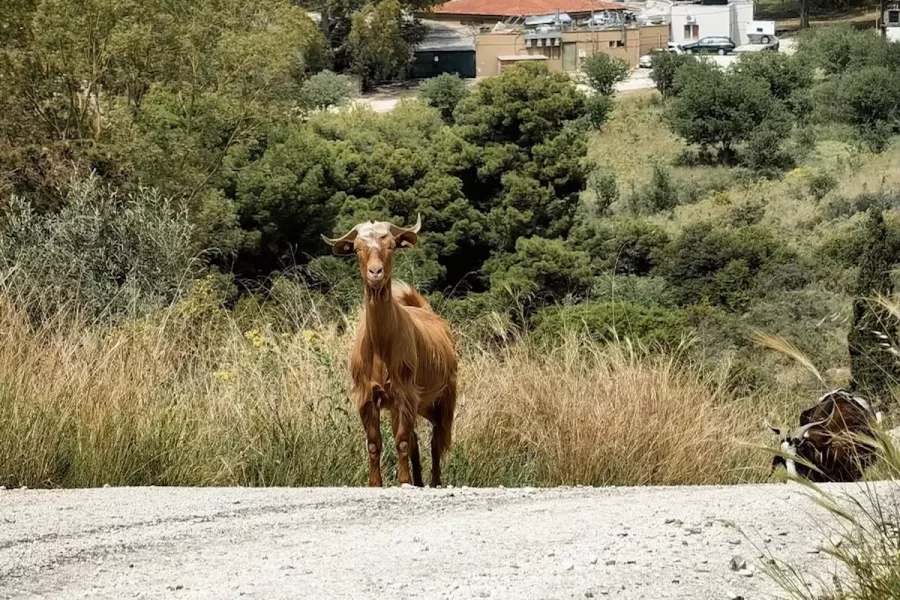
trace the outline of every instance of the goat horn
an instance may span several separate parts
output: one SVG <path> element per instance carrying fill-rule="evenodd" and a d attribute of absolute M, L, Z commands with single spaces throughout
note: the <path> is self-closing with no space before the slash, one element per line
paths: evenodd
<path fill-rule="evenodd" d="M 419 233 L 422 223 L 421 214 L 417 214 L 417 219 L 416 223 L 412 227 L 404 228 L 397 226 L 392 223 L 390 225 L 392 235 L 396 236 L 401 233 L 406 232 Z"/>
<path fill-rule="evenodd" d="M 323 234 L 321 237 L 329 246 L 333 246 L 340 242 L 356 240 L 355 239 L 358 233 L 358 229 L 359 225 L 356 225 L 346 234 L 342 237 L 333 239 L 328 237 Z"/>
<path fill-rule="evenodd" d="M 800 438 L 804 436 L 810 429 L 816 426 L 824 424 L 828 419 L 824 419 L 817 422 L 809 423 L 798 428 L 793 431 L 791 437 L 796 438 Z"/>
<path fill-rule="evenodd" d="M 778 435 L 781 435 L 781 430 L 771 425 L 769 421 L 765 419 L 764 423 L 765 427 Z"/>

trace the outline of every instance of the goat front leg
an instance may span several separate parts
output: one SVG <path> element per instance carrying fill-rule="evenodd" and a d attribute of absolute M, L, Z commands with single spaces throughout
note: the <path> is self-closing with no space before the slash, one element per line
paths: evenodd
<path fill-rule="evenodd" d="M 413 485 L 417 487 L 424 487 L 418 438 L 414 428 L 410 437 L 410 447 L 409 456 L 411 463 Z M 399 422 L 400 422 L 398 406 L 395 404 L 391 406 L 391 414 L 392 428 L 395 440 L 398 438 L 399 430 Z"/>
<path fill-rule="evenodd" d="M 369 474 L 368 483 L 369 487 L 381 487 L 383 483 L 381 469 L 382 439 L 380 428 L 380 409 L 374 397 L 363 403 L 359 410 L 361 419 L 365 432 L 369 466 Z"/>
<path fill-rule="evenodd" d="M 415 429 L 417 398 L 412 385 L 400 385 L 395 381 L 392 386 L 392 397 L 393 403 L 391 407 L 392 420 L 398 463 L 398 478 L 401 485 L 411 483 L 410 460 L 412 458 L 415 485 L 422 486 L 421 466 Z"/>

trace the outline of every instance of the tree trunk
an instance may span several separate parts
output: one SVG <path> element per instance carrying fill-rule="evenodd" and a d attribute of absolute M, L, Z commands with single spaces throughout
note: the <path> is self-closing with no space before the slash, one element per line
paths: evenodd
<path fill-rule="evenodd" d="M 809 28 L 809 4 L 810 0 L 800 0 L 800 28 L 801 30 Z"/>

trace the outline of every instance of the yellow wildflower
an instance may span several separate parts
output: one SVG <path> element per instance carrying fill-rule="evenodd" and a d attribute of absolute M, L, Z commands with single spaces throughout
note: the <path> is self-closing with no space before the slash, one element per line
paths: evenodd
<path fill-rule="evenodd" d="M 244 337 L 256 348 L 261 347 L 265 341 L 265 339 L 262 335 L 259 329 L 253 329 L 245 332 Z"/>
<path fill-rule="evenodd" d="M 231 382 L 235 380 L 236 376 L 233 372 L 225 371 L 218 371 L 213 373 L 213 376 L 218 380 L 227 383 Z"/>

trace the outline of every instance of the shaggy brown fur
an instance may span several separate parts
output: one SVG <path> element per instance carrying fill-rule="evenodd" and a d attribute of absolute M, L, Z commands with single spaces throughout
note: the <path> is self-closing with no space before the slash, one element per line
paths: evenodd
<path fill-rule="evenodd" d="M 866 400 L 840 388 L 821 396 L 817 404 L 800 413 L 800 427 L 795 434 L 787 434 L 774 429 L 782 442 L 782 447 L 811 463 L 816 469 L 800 464 L 796 465 L 797 474 L 814 482 L 851 482 L 860 480 L 865 469 L 873 462 L 875 455 L 873 448 L 856 437 L 870 438 L 874 435 L 870 424 L 876 418 Z M 784 457 L 775 457 L 772 467 L 788 462 Z"/>
<path fill-rule="evenodd" d="M 440 460 L 451 444 L 451 434 L 456 402 L 456 386 L 458 361 L 453 338 L 447 323 L 432 310 L 426 299 L 406 284 L 391 281 L 392 258 L 395 249 L 416 244 L 419 223 L 413 228 L 403 229 L 388 223 L 362 223 L 342 238 L 327 241 L 338 255 L 357 254 L 365 286 L 365 303 L 351 360 L 351 389 L 366 435 L 369 460 L 369 486 L 383 485 L 380 463 L 382 448 L 379 411 L 384 408 L 390 411 L 395 444 L 399 462 L 399 482 L 423 486 L 418 440 L 415 430 L 417 415 L 426 418 L 433 426 L 431 446 L 433 486 L 441 485 Z"/>

